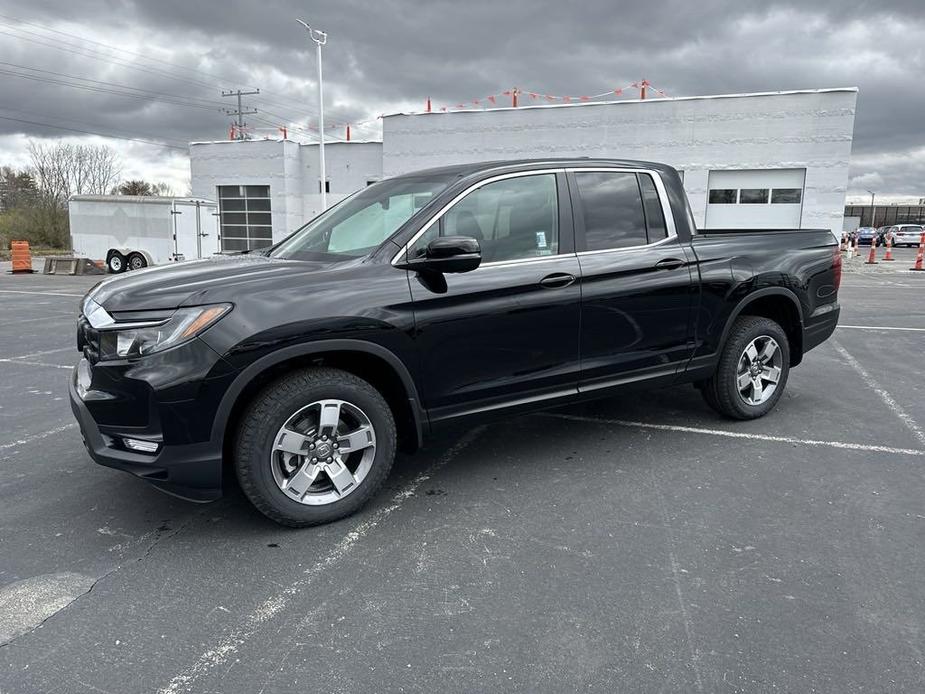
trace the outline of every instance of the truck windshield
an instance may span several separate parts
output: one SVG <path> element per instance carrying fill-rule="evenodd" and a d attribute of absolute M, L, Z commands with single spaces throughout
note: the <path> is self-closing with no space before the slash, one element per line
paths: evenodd
<path fill-rule="evenodd" d="M 449 185 L 454 177 L 448 176 L 404 177 L 386 180 L 367 187 L 329 209 L 298 230 L 289 237 L 266 252 L 270 257 L 289 259 L 311 260 L 342 256 L 361 257 L 375 249 L 419 210 Z"/>

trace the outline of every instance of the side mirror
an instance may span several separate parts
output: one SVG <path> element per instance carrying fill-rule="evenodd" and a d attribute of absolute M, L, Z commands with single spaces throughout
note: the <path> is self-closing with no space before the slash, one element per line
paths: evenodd
<path fill-rule="evenodd" d="M 481 264 L 481 251 L 479 243 L 476 239 L 464 236 L 448 236 L 434 238 L 427 246 L 423 256 L 407 260 L 397 266 L 401 268 L 414 271 L 427 271 L 439 273 L 463 273 L 476 269 Z"/>

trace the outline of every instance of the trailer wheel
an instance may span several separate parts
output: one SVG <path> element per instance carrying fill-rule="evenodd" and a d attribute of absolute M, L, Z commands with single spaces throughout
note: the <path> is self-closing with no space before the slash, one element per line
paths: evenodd
<path fill-rule="evenodd" d="M 125 271 L 126 267 L 126 259 L 119 251 L 112 251 L 107 260 L 107 266 L 110 273 L 117 274 Z"/>
<path fill-rule="evenodd" d="M 127 262 L 129 270 L 138 270 L 148 266 L 147 260 L 141 253 L 133 252 L 128 257 Z"/>

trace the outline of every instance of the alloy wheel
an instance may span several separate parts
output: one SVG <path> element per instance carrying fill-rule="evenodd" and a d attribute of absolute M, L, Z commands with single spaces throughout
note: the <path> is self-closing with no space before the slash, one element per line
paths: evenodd
<path fill-rule="evenodd" d="M 336 502 L 356 490 L 369 473 L 376 453 L 376 435 L 370 419 L 359 407 L 346 401 L 334 399 L 315 401 L 292 414 L 276 434 L 270 456 L 270 463 L 274 479 L 280 490 L 293 500 L 306 505 L 322 505 Z"/>
<path fill-rule="evenodd" d="M 761 405 L 773 396 L 780 380 L 782 369 L 782 352 L 776 340 L 769 336 L 765 335 L 754 338 L 744 350 L 738 362 L 736 385 L 739 395 L 746 404 L 754 406 Z"/>

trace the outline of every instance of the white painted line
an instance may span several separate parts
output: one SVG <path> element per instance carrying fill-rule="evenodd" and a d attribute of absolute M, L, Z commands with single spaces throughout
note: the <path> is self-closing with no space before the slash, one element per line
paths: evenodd
<path fill-rule="evenodd" d="M 884 331 L 902 331 L 921 332 L 925 332 L 925 328 L 903 327 L 881 326 L 870 326 L 848 325 L 837 325 L 838 328 L 867 330 Z"/>
<path fill-rule="evenodd" d="M 174 694 L 202 689 L 194 685 L 196 681 L 207 674 L 214 668 L 236 657 L 237 650 L 257 633 L 260 628 L 285 611 L 291 600 L 308 588 L 316 577 L 343 559 L 358 542 L 391 514 L 400 508 L 407 499 L 414 495 L 423 483 L 462 452 L 481 432 L 484 427 L 477 427 L 467 433 L 432 465 L 417 476 L 392 498 L 389 504 L 372 514 L 369 518 L 358 523 L 324 556 L 303 572 L 303 577 L 289 585 L 285 590 L 268 598 L 255 609 L 238 625 L 219 641 L 203 652 L 190 667 L 174 676 L 168 684 L 158 690 L 158 694 Z"/>
<path fill-rule="evenodd" d="M 67 365 L 55 364 L 43 362 L 19 359 L 0 358 L 0 363 L 20 364 L 23 365 L 36 366 L 70 370 L 73 369 L 73 365 Z"/>
<path fill-rule="evenodd" d="M 76 353 L 77 351 L 76 345 L 71 345 L 71 346 L 35 352 L 28 354 L 5 358 L 7 360 L 28 360 L 38 356 L 66 351 L 72 351 Z"/>
<path fill-rule="evenodd" d="M 785 443 L 809 446 L 816 446 L 863 451 L 889 453 L 915 456 L 925 456 L 925 450 L 908 449 L 835 441 L 830 441 L 807 439 L 742 432 L 736 432 L 678 425 L 659 424 L 627 420 L 598 418 L 554 413 L 547 413 L 540 416 L 546 416 L 569 420 L 622 426 L 626 427 L 678 432 L 743 439 Z"/>
<path fill-rule="evenodd" d="M 698 665 L 700 658 L 699 650 L 695 648 L 693 641 L 693 623 L 683 594 L 680 573 L 680 566 L 674 548 L 676 543 L 666 504 L 658 482 L 654 467 L 650 467 L 650 474 L 652 478 L 655 494 L 658 500 L 668 541 L 668 552 L 679 608 L 681 612 L 685 629 L 686 640 L 690 657 L 690 664 L 695 676 L 695 683 L 699 692 L 704 691 L 700 670 Z"/>
<path fill-rule="evenodd" d="M 66 313 L 57 312 L 43 316 L 23 319 L 19 318 L 15 319 L 15 323 L 18 325 L 25 323 L 45 321 L 50 323 L 56 320 L 71 320 L 76 319 L 77 315 L 76 313 Z M 14 319 L 5 319 L 11 321 Z"/>
<path fill-rule="evenodd" d="M 0 293 L 7 293 L 18 294 L 35 295 L 56 296 L 75 297 L 79 298 L 84 296 L 84 294 L 77 294 L 57 292 L 39 291 L 13 290 L 0 290 Z"/>
<path fill-rule="evenodd" d="M 40 433 L 30 435 L 18 440 L 2 444 L 0 444 L 0 450 L 10 449 L 52 436 L 73 428 L 77 427 L 77 423 L 74 422 Z"/>
<path fill-rule="evenodd" d="M 840 343 L 833 339 L 830 343 L 843 358 L 861 377 L 870 388 L 876 392 L 881 399 L 887 406 L 913 434 L 921 444 L 925 446 L 925 433 L 916 422 L 896 401 L 887 391 L 880 386 L 877 382 L 863 367 Z"/>

